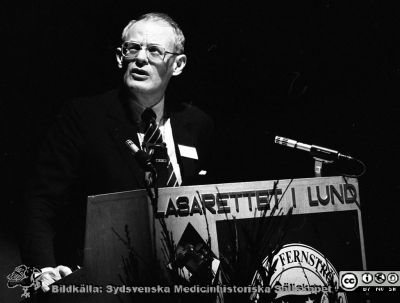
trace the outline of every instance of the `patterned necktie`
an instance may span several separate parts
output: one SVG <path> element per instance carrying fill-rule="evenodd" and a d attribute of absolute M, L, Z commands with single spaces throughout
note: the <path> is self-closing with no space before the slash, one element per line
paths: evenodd
<path fill-rule="evenodd" d="M 161 132 L 156 122 L 156 115 L 151 108 L 146 108 L 142 115 L 142 120 L 144 123 L 146 129 L 143 141 L 143 146 L 146 151 L 152 155 L 152 160 L 157 170 L 158 174 L 158 185 L 170 187 L 179 186 L 179 184 L 173 169 L 173 167 L 168 155 L 167 149 L 162 137 Z M 166 159 L 166 163 L 162 163 L 159 159 L 160 158 Z M 162 155 L 162 157 L 158 157 L 158 155 Z"/>

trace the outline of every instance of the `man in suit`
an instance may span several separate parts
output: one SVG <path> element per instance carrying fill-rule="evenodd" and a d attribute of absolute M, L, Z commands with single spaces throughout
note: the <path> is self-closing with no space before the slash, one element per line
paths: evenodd
<path fill-rule="evenodd" d="M 59 116 L 55 125 L 50 131 L 42 147 L 25 195 L 26 207 L 26 220 L 24 226 L 22 248 L 22 256 L 25 263 L 43 269 L 42 280 L 42 288 L 48 291 L 48 285 L 71 272 L 71 267 L 78 265 L 82 257 L 80 249 L 83 245 L 86 198 L 91 195 L 144 188 L 144 172 L 125 143 L 129 139 L 138 147 L 143 147 L 149 130 L 142 118 L 143 112 L 151 112 L 157 131 L 162 137 L 161 141 L 166 144 L 166 152 L 175 178 L 173 184 L 163 183 L 158 186 L 174 186 L 201 183 L 199 179 L 205 172 L 202 161 L 207 158 L 213 126 L 209 117 L 193 105 L 178 105 L 166 100 L 165 91 L 171 78 L 181 74 L 186 64 L 186 56 L 184 52 L 184 36 L 177 23 L 165 14 L 150 13 L 130 22 L 123 31 L 122 38 L 123 42 L 116 54 L 117 62 L 123 73 L 123 84 L 120 88 L 92 98 L 77 100 L 66 105 Z"/>

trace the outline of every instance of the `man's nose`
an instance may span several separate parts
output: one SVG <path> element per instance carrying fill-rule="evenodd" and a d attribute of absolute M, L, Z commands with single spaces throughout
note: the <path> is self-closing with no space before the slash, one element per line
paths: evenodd
<path fill-rule="evenodd" d="M 144 48 L 141 48 L 137 54 L 136 59 L 137 62 L 143 64 L 144 64 L 148 63 L 148 59 L 147 52 Z"/>

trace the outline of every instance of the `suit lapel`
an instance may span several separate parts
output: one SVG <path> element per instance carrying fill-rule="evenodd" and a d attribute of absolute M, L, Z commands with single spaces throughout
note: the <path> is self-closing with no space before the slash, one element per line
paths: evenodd
<path fill-rule="evenodd" d="M 193 176 L 196 172 L 196 165 L 195 167 L 196 162 L 192 159 L 181 156 L 179 146 L 177 145 L 195 146 L 195 142 L 193 134 L 191 130 L 190 122 L 184 119 L 181 119 L 174 114 L 172 112 L 170 116 L 172 130 L 177 158 L 178 163 L 180 167 L 183 182 L 183 186 L 188 178 Z"/>
<path fill-rule="evenodd" d="M 109 109 L 107 116 L 108 120 L 107 121 L 109 131 L 110 131 L 115 144 L 121 155 L 124 161 L 127 165 L 135 180 L 136 180 L 137 186 L 143 188 L 144 186 L 144 173 L 127 146 L 126 147 L 125 141 L 129 139 L 133 141 L 138 147 L 140 146 L 137 134 L 138 132 L 138 127 L 133 123 L 130 120 L 127 116 L 125 106 L 122 100 L 120 94 L 116 103 L 109 107 Z"/>

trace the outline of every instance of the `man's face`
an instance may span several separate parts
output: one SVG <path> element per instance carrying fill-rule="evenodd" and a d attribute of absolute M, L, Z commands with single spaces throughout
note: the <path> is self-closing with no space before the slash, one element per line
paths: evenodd
<path fill-rule="evenodd" d="M 131 60 L 123 59 L 124 77 L 124 82 L 126 86 L 133 95 L 162 96 L 173 73 L 173 64 L 176 57 L 166 53 L 164 60 L 156 63 L 148 60 L 145 48 L 149 45 L 158 45 L 162 47 L 167 51 L 174 52 L 175 38 L 173 29 L 166 23 L 161 21 L 142 20 L 135 23 L 128 31 L 125 41 L 140 43 L 144 47 L 139 53 L 137 57 Z"/>

